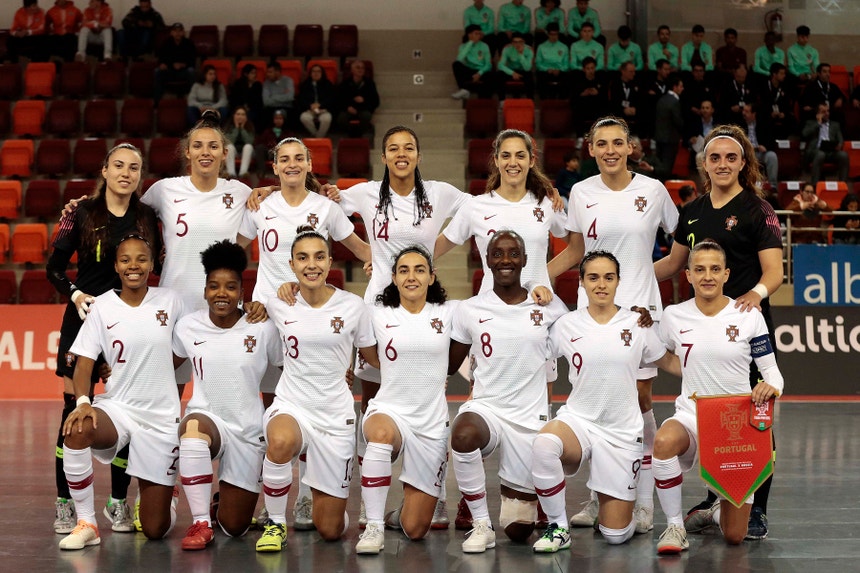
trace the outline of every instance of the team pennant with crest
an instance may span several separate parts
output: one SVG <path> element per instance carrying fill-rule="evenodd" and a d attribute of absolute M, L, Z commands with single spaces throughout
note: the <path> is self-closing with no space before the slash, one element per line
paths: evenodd
<path fill-rule="evenodd" d="M 700 396 L 693 395 L 697 408 L 698 444 L 701 476 L 708 486 L 739 508 L 743 505 L 745 499 L 753 494 L 773 472 L 772 431 L 774 404 L 773 398 L 759 406 L 752 402 L 749 393 L 736 395 Z"/>

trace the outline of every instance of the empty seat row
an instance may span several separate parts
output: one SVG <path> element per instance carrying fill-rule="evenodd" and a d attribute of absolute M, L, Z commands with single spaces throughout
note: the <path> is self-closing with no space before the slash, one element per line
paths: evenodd
<path fill-rule="evenodd" d="M 323 69 L 328 80 L 333 84 L 339 83 L 339 76 L 344 77 L 348 76 L 350 66 L 354 59 L 346 60 L 342 66 L 334 59 L 311 58 L 304 65 L 301 61 L 294 59 L 279 59 L 275 60 L 280 64 L 282 74 L 292 79 L 297 93 L 301 82 L 313 66 L 318 65 Z M 206 58 L 200 66 L 212 65 L 215 69 L 218 80 L 224 85 L 229 87 L 232 82 L 241 76 L 243 68 L 249 64 L 256 67 L 258 81 L 263 81 L 268 64 L 272 60 L 246 58 L 240 60 L 234 64 L 232 60 L 225 58 Z M 362 60 L 365 64 L 365 77 L 373 80 L 373 63 L 368 60 Z"/>
<path fill-rule="evenodd" d="M 48 248 L 48 226 L 43 223 L 23 223 L 15 225 L 11 232 L 8 224 L 2 223 L 0 227 L 0 263 L 12 262 L 18 264 L 45 264 Z"/>
<path fill-rule="evenodd" d="M 314 24 L 300 24 L 293 29 L 292 55 L 301 58 L 310 58 L 323 56 L 325 47 L 323 26 Z M 261 25 L 257 45 L 257 56 L 274 58 L 287 56 L 290 48 L 289 29 L 286 25 L 278 24 Z M 235 58 L 248 57 L 254 55 L 254 31 L 251 25 L 229 25 L 225 27 L 223 39 L 223 56 Z M 336 58 L 356 57 L 358 50 L 358 28 L 354 25 L 333 25 L 329 27 L 327 51 L 328 56 Z M 199 57 L 204 58 L 218 56 L 222 51 L 220 29 L 214 25 L 195 25 L 190 29 L 189 38 L 195 45 Z"/>

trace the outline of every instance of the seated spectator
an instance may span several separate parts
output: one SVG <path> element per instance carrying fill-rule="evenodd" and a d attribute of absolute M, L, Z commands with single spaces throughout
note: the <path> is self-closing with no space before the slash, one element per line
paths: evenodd
<path fill-rule="evenodd" d="M 749 101 L 742 109 L 743 125 L 749 139 L 755 151 L 756 158 L 760 164 L 764 166 L 767 179 L 772 191 L 778 188 L 778 158 L 776 154 L 776 141 L 765 113 L 761 119 L 758 118 L 758 105 Z"/>
<path fill-rule="evenodd" d="M 540 0 L 540 5 L 535 11 L 535 19 L 534 44 L 538 46 L 547 40 L 548 36 L 547 31 L 547 25 L 554 22 L 559 26 L 559 39 L 567 45 L 568 43 L 566 36 L 562 31 L 565 30 L 565 16 L 564 12 L 560 7 L 560 0 Z"/>
<path fill-rule="evenodd" d="M 507 44 L 511 41 L 513 32 L 518 32 L 523 35 L 525 40 L 528 45 L 533 45 L 533 36 L 531 32 L 531 11 L 528 7 L 523 5 L 523 0 L 511 0 L 511 2 L 504 4 L 500 7 L 498 12 L 497 33 L 498 42 L 497 46 L 500 48 Z"/>
<path fill-rule="evenodd" d="M 680 201 L 678 205 L 679 212 L 683 206 L 685 206 L 690 203 L 698 197 L 697 189 L 691 185 L 684 185 L 679 188 L 678 192 Z"/>
<path fill-rule="evenodd" d="M 691 167 L 695 167 L 695 155 L 703 150 L 704 142 L 704 138 L 713 130 L 716 125 L 714 117 L 714 108 L 711 100 L 703 100 L 699 106 L 699 114 L 693 116 L 691 120 L 685 120 L 685 132 L 687 143 L 692 152 L 690 163 Z"/>
<path fill-rule="evenodd" d="M 187 99 L 188 106 L 187 111 L 187 121 L 189 126 L 193 126 L 200 118 L 203 112 L 208 109 L 216 109 L 222 118 L 229 115 L 228 101 L 225 88 L 218 79 L 215 67 L 210 64 L 203 67 L 196 82 L 192 86 Z"/>
<path fill-rule="evenodd" d="M 45 40 L 46 23 L 44 11 L 39 7 L 36 0 L 23 0 L 23 6 L 16 11 L 7 41 L 7 58 L 14 63 L 18 60 L 19 56 L 23 56 L 32 61 L 41 62 L 47 61 L 49 53 Z"/>
<path fill-rule="evenodd" d="M 794 98 L 787 91 L 785 82 L 787 71 L 784 65 L 778 62 L 772 64 L 769 80 L 766 84 L 766 89 L 761 92 L 760 99 L 763 110 L 770 110 L 770 122 L 776 139 L 786 139 L 795 132 L 797 125 L 794 113 Z"/>
<path fill-rule="evenodd" d="M 830 82 L 831 72 L 831 66 L 827 63 L 821 63 L 816 67 L 817 78 L 808 82 L 800 98 L 801 122 L 813 118 L 819 104 L 823 103 L 827 104 L 835 120 L 843 120 L 842 111 L 845 96 L 839 87 Z"/>
<path fill-rule="evenodd" d="M 842 228 L 847 230 L 833 230 L 833 242 L 837 244 L 851 244 L 855 245 L 860 244 L 860 210 L 860 197 L 855 194 L 851 193 L 842 198 L 839 210 L 852 212 L 852 214 L 834 216 L 833 225 L 836 228 Z"/>
<path fill-rule="evenodd" d="M 679 63 L 679 51 L 677 47 L 669 41 L 671 33 L 669 26 L 665 25 L 660 25 L 657 31 L 658 41 L 651 44 L 648 48 L 647 56 L 648 58 L 648 70 L 657 71 L 660 65 L 661 61 L 665 60 L 670 65 L 670 69 L 678 69 Z"/>
<path fill-rule="evenodd" d="M 152 7 L 152 0 L 139 0 L 138 6 L 132 8 L 122 21 L 122 29 L 118 31 L 117 36 L 120 52 L 123 57 L 137 59 L 143 55 L 153 53 L 156 34 L 166 26 L 161 14 Z"/>
<path fill-rule="evenodd" d="M 691 40 L 682 46 L 680 58 L 680 70 L 687 72 L 692 72 L 692 64 L 697 63 L 702 63 L 705 67 L 706 72 L 714 70 L 714 64 L 713 51 L 710 45 L 704 41 L 705 31 L 703 26 L 697 24 L 693 26 L 691 33 Z"/>
<path fill-rule="evenodd" d="M 497 89 L 500 100 L 505 98 L 507 82 L 511 81 L 522 82 L 524 95 L 529 98 L 533 97 L 534 85 L 533 75 L 535 54 L 533 49 L 526 45 L 523 35 L 517 32 L 512 35 L 511 44 L 503 49 L 497 65 Z"/>
<path fill-rule="evenodd" d="M 639 173 L 654 178 L 663 178 L 666 171 L 663 164 L 660 160 L 654 153 L 646 154 L 639 136 L 630 136 L 631 153 L 628 156 L 627 161 L 628 169 L 634 172 Z"/>
<path fill-rule="evenodd" d="M 672 68 L 668 60 L 661 59 L 656 64 L 656 76 L 643 84 L 643 99 L 641 108 L 637 112 L 639 123 L 637 130 L 638 134 L 643 137 L 649 138 L 653 135 L 655 127 L 655 113 L 657 101 L 665 94 L 669 91 L 668 81 Z"/>
<path fill-rule="evenodd" d="M 244 106 L 247 110 L 250 122 L 258 123 L 262 114 L 263 105 L 262 96 L 262 84 L 257 77 L 257 67 L 253 64 L 248 63 L 243 66 L 239 77 L 231 84 L 228 96 L 229 109 L 234 110 L 240 106 Z"/>
<path fill-rule="evenodd" d="M 603 80 L 596 72 L 596 61 L 588 56 L 583 62 L 582 73 L 574 80 L 572 104 L 574 113 L 576 133 L 583 134 L 588 132 L 594 122 L 605 114 L 608 102 L 608 89 Z M 630 119 L 626 118 L 630 124 Z"/>
<path fill-rule="evenodd" d="M 605 58 L 603 45 L 593 39 L 595 31 L 594 26 L 588 21 L 582 23 L 579 40 L 570 45 L 570 70 L 581 70 L 585 57 L 590 57 L 595 59 L 597 72 L 603 70 L 605 66 L 604 62 Z"/>
<path fill-rule="evenodd" d="M 538 93 L 542 99 L 564 98 L 569 92 L 570 87 L 571 69 L 569 61 L 568 48 L 560 39 L 560 30 L 558 25 L 553 22 L 547 25 L 547 41 L 538 46 L 535 61 Z"/>
<path fill-rule="evenodd" d="M 724 45 L 718 48 L 715 55 L 715 61 L 717 70 L 726 74 L 732 74 L 739 64 L 748 65 L 747 54 L 744 49 L 737 46 L 738 34 L 737 30 L 733 28 L 727 28 L 724 32 Z"/>
<path fill-rule="evenodd" d="M 253 124 L 248 118 L 247 108 L 240 106 L 233 111 L 230 122 L 225 126 L 224 132 L 228 142 L 226 149 L 226 166 L 228 174 L 237 177 L 236 164 L 237 151 L 241 148 L 240 168 L 238 172 L 238 177 L 245 177 L 248 173 L 254 154 L 254 145 L 255 137 Z"/>
<path fill-rule="evenodd" d="M 570 193 L 572 186 L 582 180 L 579 170 L 579 159 L 577 150 L 566 152 L 563 158 L 564 166 L 557 174 L 554 183 L 554 185 L 562 199 L 566 209 L 568 205 Z"/>
<path fill-rule="evenodd" d="M 171 25 L 170 38 L 162 44 L 157 53 L 158 68 L 155 73 L 154 98 L 156 105 L 163 95 L 166 87 L 169 86 L 180 95 L 185 95 L 189 90 L 194 80 L 194 67 L 196 63 L 196 49 L 194 45 L 185 35 L 184 25 L 178 22 Z"/>
<path fill-rule="evenodd" d="M 295 125 L 295 120 L 293 108 L 295 93 L 295 85 L 291 78 L 283 75 L 280 63 L 272 60 L 267 66 L 266 77 L 262 87 L 263 115 L 262 124 L 266 126 L 271 125 L 274 111 L 280 108 L 286 112 L 288 125 Z"/>
<path fill-rule="evenodd" d="M 455 99 L 468 99 L 471 94 L 469 87 L 478 90 L 480 97 L 490 97 L 492 89 L 491 84 L 492 58 L 488 45 L 482 41 L 483 33 L 480 26 L 474 24 L 465 29 L 468 40 L 460 46 L 456 59 L 452 65 L 455 80 L 459 89 L 450 96 Z"/>
<path fill-rule="evenodd" d="M 285 127 L 286 113 L 282 110 L 276 110 L 273 114 L 273 125 L 265 130 L 257 136 L 255 143 L 255 156 L 258 176 L 262 177 L 267 174 L 271 176 L 272 172 L 267 169 L 267 162 L 272 160 L 271 152 L 279 141 L 287 136 L 287 131 Z"/>
<path fill-rule="evenodd" d="M 379 95 L 373 80 L 365 77 L 366 71 L 364 61 L 356 60 L 351 63 L 349 76 L 343 80 L 336 88 L 337 107 L 339 111 L 337 118 L 338 127 L 353 137 L 360 137 L 370 128 L 372 115 L 380 103 Z"/>
<path fill-rule="evenodd" d="M 805 183 L 802 187 L 801 193 L 797 194 L 784 209 L 801 213 L 800 215 L 791 215 L 791 221 L 792 227 L 822 227 L 822 221 L 821 212 L 826 212 L 832 210 L 825 201 L 819 198 L 815 192 L 815 185 L 811 183 Z M 792 231 L 792 243 L 821 243 L 826 242 L 826 236 L 823 231 L 807 230 Z"/>
<path fill-rule="evenodd" d="M 313 65 L 310 70 L 308 77 L 301 83 L 297 100 L 297 110 L 300 114 L 301 123 L 312 137 L 321 138 L 326 137 L 333 119 L 331 111 L 335 104 L 335 87 L 328 79 L 320 65 Z"/>
<path fill-rule="evenodd" d="M 739 64 L 733 72 L 733 78 L 725 83 L 719 97 L 717 110 L 719 119 L 721 123 L 743 125 L 742 111 L 745 104 L 755 101 L 756 97 L 750 84 L 747 80 L 747 68 L 745 64 Z"/>
<path fill-rule="evenodd" d="M 609 47 L 607 53 L 607 62 L 606 69 L 613 71 L 619 71 L 621 65 L 627 62 L 633 62 L 636 71 L 641 71 L 644 67 L 644 63 L 641 49 L 639 45 L 632 41 L 632 30 L 628 25 L 623 25 L 618 28 L 617 33 L 618 41 Z"/>
<path fill-rule="evenodd" d="M 696 122 L 701 114 L 700 108 L 702 104 L 706 100 L 710 102 L 712 111 L 716 95 L 710 84 L 705 78 L 705 69 L 703 64 L 695 64 L 692 68 L 691 78 L 685 83 L 685 87 L 681 97 L 682 109 L 684 116 L 685 123 Z"/>
<path fill-rule="evenodd" d="M 798 80 L 805 82 L 813 78 L 820 63 L 818 50 L 809 45 L 809 37 L 811 32 L 809 26 L 801 25 L 796 28 L 797 42 L 787 49 L 787 66 L 789 74 Z"/>
<path fill-rule="evenodd" d="M 568 26 L 567 31 L 571 42 L 580 40 L 581 28 L 585 22 L 591 22 L 593 29 L 593 37 L 603 45 L 605 41 L 601 42 L 601 29 L 598 12 L 589 6 L 589 0 L 576 0 L 576 6 L 568 12 Z"/>
<path fill-rule="evenodd" d="M 625 120 L 632 131 L 638 133 L 641 127 L 641 115 L 644 111 L 642 107 L 646 99 L 636 82 L 636 69 L 633 62 L 629 61 L 620 65 L 619 76 L 609 87 L 608 110 L 610 114 L 619 116 Z"/>
<path fill-rule="evenodd" d="M 754 64 L 753 71 L 764 79 L 769 77 L 771 73 L 772 65 L 776 63 L 786 65 L 785 52 L 780 48 L 775 45 L 777 36 L 773 31 L 767 31 L 764 37 L 764 45 L 756 49 L 754 56 Z"/>
<path fill-rule="evenodd" d="M 68 62 L 74 59 L 77 47 L 78 35 L 82 24 L 83 14 L 74 4 L 71 0 L 56 0 L 53 6 L 46 12 L 46 26 L 49 37 L 49 49 L 51 54 L 59 57 Z"/>
<path fill-rule="evenodd" d="M 78 37 L 76 60 L 81 61 L 85 60 L 88 45 L 94 44 L 103 46 L 103 60 L 111 60 L 113 56 L 113 47 L 112 8 L 103 0 L 89 0 L 89 5 L 84 11 L 82 25 Z"/>
<path fill-rule="evenodd" d="M 825 162 L 833 162 L 837 164 L 838 174 L 838 179 L 849 184 L 848 173 L 849 161 L 848 154 L 842 149 L 844 140 L 839 122 L 831 121 L 829 106 L 823 103 L 818 105 L 818 110 L 814 119 L 807 120 L 802 131 L 802 138 L 806 143 L 804 158 L 806 163 L 811 165 L 811 180 L 814 187 L 820 179 L 821 168 Z"/>
<path fill-rule="evenodd" d="M 473 0 L 473 5 L 468 7 L 464 10 L 463 25 L 463 30 L 474 24 L 480 26 L 484 35 L 483 41 L 488 44 L 492 53 L 494 54 L 499 51 L 502 47 L 496 37 L 495 30 L 495 15 L 493 11 L 490 7 L 486 6 L 483 0 Z M 467 42 L 467 37 L 464 33 L 463 43 Z"/>

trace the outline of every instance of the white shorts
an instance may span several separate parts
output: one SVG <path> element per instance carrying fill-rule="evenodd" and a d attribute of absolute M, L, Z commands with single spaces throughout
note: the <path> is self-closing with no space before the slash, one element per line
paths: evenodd
<path fill-rule="evenodd" d="M 282 371 L 279 367 L 275 366 L 270 363 L 267 368 L 261 380 L 260 387 L 261 392 L 270 394 L 274 394 L 282 373 Z"/>
<path fill-rule="evenodd" d="M 362 423 L 362 432 L 364 425 L 370 417 L 376 414 L 384 414 L 392 419 L 400 432 L 402 445 L 398 457 L 402 457 L 402 467 L 399 480 L 431 496 L 439 498 L 441 494 L 442 483 L 445 479 L 448 454 L 448 434 L 441 438 L 432 438 L 416 434 L 411 427 L 400 415 L 388 410 L 383 406 L 371 405 L 365 413 Z"/>
<path fill-rule="evenodd" d="M 311 488 L 332 496 L 344 499 L 348 498 L 350 484 L 352 479 L 355 449 L 355 434 L 351 432 L 344 434 L 334 434 L 318 428 L 312 424 L 301 408 L 277 398 L 263 416 L 264 434 L 268 441 L 268 425 L 276 416 L 287 415 L 293 418 L 299 426 L 302 436 L 302 443 L 299 455 L 305 454 L 307 462 L 305 474 L 302 481 Z"/>
<path fill-rule="evenodd" d="M 486 458 L 498 448 L 499 452 L 499 476 L 502 484 L 517 491 L 531 494 L 535 493 L 532 477 L 532 462 L 533 442 L 539 431 L 529 429 L 510 423 L 497 415 L 492 409 L 484 404 L 469 400 L 460 407 L 458 415 L 468 412 L 478 415 L 485 421 L 490 431 L 490 439 L 487 445 L 481 452 L 482 458 Z"/>
<path fill-rule="evenodd" d="M 625 501 L 635 501 L 637 484 L 641 465 L 642 451 L 641 444 L 638 450 L 620 448 L 608 441 L 593 430 L 594 424 L 579 417 L 562 406 L 555 419 L 567 425 L 576 436 L 582 448 L 582 459 L 590 462 L 590 473 L 587 485 L 589 489 Z"/>
<path fill-rule="evenodd" d="M 218 472 L 219 480 L 251 492 L 259 493 L 261 489 L 262 477 L 261 473 L 266 446 L 262 434 L 255 439 L 245 436 L 229 427 L 220 417 L 212 413 L 203 411 L 193 411 L 186 414 L 195 414 L 207 417 L 216 427 L 220 437 L 221 447 L 214 459 L 220 460 Z"/>
<path fill-rule="evenodd" d="M 92 449 L 93 456 L 102 463 L 109 464 L 115 457 L 117 452 L 128 444 L 130 449 L 126 471 L 128 475 L 160 485 L 171 486 L 175 485 L 178 468 L 179 453 L 178 422 L 161 423 L 155 426 L 146 420 L 141 420 L 131 414 L 124 405 L 114 400 L 100 399 L 95 407 L 109 417 L 115 428 L 118 436 L 116 443 L 108 449 Z"/>
<path fill-rule="evenodd" d="M 374 367 L 369 364 L 360 356 L 360 352 L 356 349 L 356 354 L 354 368 L 355 377 L 362 380 L 376 383 L 377 384 L 381 384 L 381 373 L 379 369 Z"/>

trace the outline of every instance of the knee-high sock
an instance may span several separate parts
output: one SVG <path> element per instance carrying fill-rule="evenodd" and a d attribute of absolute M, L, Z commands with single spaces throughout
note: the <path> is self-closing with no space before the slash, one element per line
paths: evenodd
<path fill-rule="evenodd" d="M 753 506 L 761 509 L 763 513 L 767 514 L 767 504 L 773 479 L 773 473 L 759 488 L 754 494 Z"/>
<path fill-rule="evenodd" d="M 540 504 L 546 514 L 549 523 L 555 523 L 563 527 L 567 527 L 568 521 L 565 504 L 566 483 L 562 464 L 560 458 L 563 452 L 563 444 L 560 438 L 554 434 L 542 433 L 535 438 L 533 449 L 532 475 L 536 492 L 539 497 Z"/>
<path fill-rule="evenodd" d="M 303 497 L 312 498 L 311 488 L 302 481 L 307 469 L 307 458 L 305 453 L 298 456 L 299 481 L 298 486 L 297 499 L 302 499 Z"/>
<path fill-rule="evenodd" d="M 111 472 L 111 495 L 114 499 L 121 500 L 126 499 L 131 481 L 131 477 L 126 472 L 128 464 L 129 450 L 129 445 L 126 445 L 123 449 L 119 451 L 114 459 L 112 460 L 110 468 Z"/>
<path fill-rule="evenodd" d="M 653 458 L 652 462 L 654 479 L 660 503 L 669 525 L 677 525 L 683 528 L 682 497 L 682 489 L 683 477 L 678 457 L 674 455 L 671 459 L 663 460 Z"/>
<path fill-rule="evenodd" d="M 78 519 L 95 525 L 94 494 L 92 456 L 90 447 L 80 450 L 76 450 L 63 446 L 63 462 L 64 470 L 71 496 L 75 503 Z"/>
<path fill-rule="evenodd" d="M 76 407 L 76 401 L 74 395 L 63 393 L 64 402 L 55 451 L 55 472 L 57 492 L 57 497 L 67 499 L 71 498 L 67 481 L 63 466 L 63 453 L 64 441 L 63 426 L 68 416 Z"/>
<path fill-rule="evenodd" d="M 653 508 L 653 497 L 654 485 L 652 473 L 652 459 L 654 440 L 656 434 L 657 428 L 653 410 L 650 410 L 642 414 L 644 424 L 643 441 L 643 456 L 637 483 L 637 496 L 636 505 L 651 508 Z"/>
<path fill-rule="evenodd" d="M 363 461 L 363 465 L 361 495 L 364 502 L 368 523 L 374 522 L 381 525 L 383 523 L 386 499 L 390 488 L 392 468 L 391 457 L 393 450 L 393 445 L 373 442 L 368 442 Z"/>
<path fill-rule="evenodd" d="M 180 438 L 180 467 L 181 481 L 191 512 L 193 522 L 201 521 L 210 523 L 210 513 L 209 509 L 213 478 L 213 466 L 210 455 L 209 446 L 205 440 L 198 438 Z"/>
<path fill-rule="evenodd" d="M 489 514 L 486 496 L 486 478 L 480 449 L 469 452 L 453 452 L 453 465 L 458 486 L 466 501 L 472 515 L 473 520 L 482 519 L 489 519 Z"/>
<path fill-rule="evenodd" d="M 266 456 L 263 466 L 263 487 L 265 506 L 271 520 L 276 523 L 286 524 L 286 516 L 287 498 L 292 481 L 292 462 L 287 462 L 283 464 L 278 464 L 271 461 Z"/>

